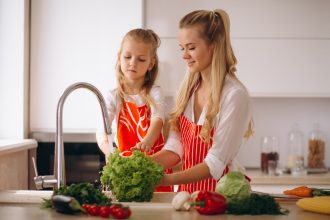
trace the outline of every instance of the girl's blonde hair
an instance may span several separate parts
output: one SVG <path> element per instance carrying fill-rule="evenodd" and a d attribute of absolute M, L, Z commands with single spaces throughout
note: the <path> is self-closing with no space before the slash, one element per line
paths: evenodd
<path fill-rule="evenodd" d="M 185 28 L 198 27 L 200 36 L 204 39 L 207 44 L 214 45 L 213 55 L 211 65 L 211 95 L 208 102 L 207 107 L 208 110 L 206 114 L 205 120 L 200 133 L 200 136 L 204 141 L 209 142 L 210 140 L 214 119 L 220 109 L 222 91 L 224 86 L 225 79 L 227 75 L 238 80 L 235 74 L 236 72 L 236 68 L 237 60 L 232 49 L 230 38 L 230 22 L 228 14 L 224 11 L 220 9 L 213 10 L 215 11 L 201 10 L 193 11 L 185 16 L 180 20 L 179 27 L 180 29 Z M 172 128 L 175 130 L 179 130 L 179 118 L 183 113 L 191 95 L 201 79 L 201 74 L 198 72 L 187 74 L 180 88 L 174 108 L 170 115 L 171 117 L 170 123 Z"/>
<path fill-rule="evenodd" d="M 151 70 L 148 70 L 146 73 L 144 82 L 139 93 L 143 99 L 144 99 L 148 106 L 150 106 L 156 109 L 156 106 L 153 99 L 150 95 L 150 91 L 154 83 L 157 78 L 158 72 L 158 64 L 159 62 L 157 54 L 157 50 L 160 45 L 160 39 L 157 34 L 153 31 L 149 29 L 144 29 L 138 28 L 129 31 L 124 37 L 121 44 L 117 57 L 116 67 L 117 89 L 117 93 L 122 101 L 127 95 L 128 87 L 126 83 L 125 77 L 121 69 L 120 61 L 120 57 L 122 50 L 123 45 L 126 40 L 132 40 L 144 43 L 150 45 L 151 58 L 154 59 L 154 64 Z"/>

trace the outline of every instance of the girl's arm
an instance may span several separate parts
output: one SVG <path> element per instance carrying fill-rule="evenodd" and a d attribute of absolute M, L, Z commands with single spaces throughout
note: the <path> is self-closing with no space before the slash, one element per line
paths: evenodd
<path fill-rule="evenodd" d="M 137 149 L 149 152 L 152 147 L 162 131 L 165 119 L 165 100 L 160 87 L 158 86 L 153 86 L 153 87 L 150 92 L 150 95 L 153 99 L 154 103 L 156 107 L 155 108 L 151 108 L 151 119 L 150 126 L 144 139 L 134 147 L 133 146 L 132 150 Z"/>
<path fill-rule="evenodd" d="M 149 152 L 152 147 L 162 131 L 163 126 L 163 122 L 162 119 L 158 118 L 153 118 L 151 121 L 150 126 L 145 137 L 144 138 L 141 142 L 137 143 L 135 147 L 131 148 L 132 150 L 137 149 Z"/>

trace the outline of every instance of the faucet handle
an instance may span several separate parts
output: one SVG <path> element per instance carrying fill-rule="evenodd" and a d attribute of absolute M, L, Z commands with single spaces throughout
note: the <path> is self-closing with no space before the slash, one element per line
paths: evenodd
<path fill-rule="evenodd" d="M 34 167 L 34 171 L 36 176 L 35 175 L 34 180 L 36 187 L 36 189 L 39 190 L 47 188 L 54 188 L 57 182 L 57 180 L 54 175 L 39 176 L 38 173 L 36 164 L 35 159 L 36 158 L 32 157 L 32 162 Z"/>
<path fill-rule="evenodd" d="M 32 157 L 32 162 L 35 174 L 36 178 L 38 175 L 38 173 L 35 159 L 36 158 Z"/>

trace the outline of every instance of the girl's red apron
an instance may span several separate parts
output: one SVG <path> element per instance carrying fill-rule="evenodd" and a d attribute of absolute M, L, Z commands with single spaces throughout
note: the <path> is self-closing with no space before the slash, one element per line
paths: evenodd
<path fill-rule="evenodd" d="M 118 150 L 121 152 L 126 151 L 131 151 L 131 147 L 134 147 L 137 143 L 141 142 L 147 133 L 148 129 L 150 125 L 151 112 L 147 105 L 144 105 L 140 107 L 136 106 L 134 103 L 128 102 L 123 101 L 122 108 L 119 114 L 117 129 Z M 151 149 L 149 153 L 150 155 L 155 153 L 161 150 L 164 145 L 164 141 L 163 134 L 161 133 Z M 158 186 L 155 191 L 160 192 L 172 192 L 174 187 L 170 186 Z M 172 169 L 167 169 L 164 173 L 172 173 Z"/>
<path fill-rule="evenodd" d="M 209 148 L 212 144 L 212 138 L 214 133 L 214 129 L 212 129 L 211 134 L 211 139 L 208 144 L 203 141 L 199 136 L 200 130 L 201 132 L 202 125 L 198 125 L 190 121 L 183 115 L 181 115 L 180 120 L 181 142 L 183 146 L 184 152 L 184 163 L 182 166 L 182 170 L 186 170 L 198 164 L 203 162 L 208 152 Z M 187 191 L 192 194 L 195 191 L 204 190 L 208 190 L 215 191 L 217 181 L 212 178 L 208 178 L 200 181 L 187 184 L 183 184 L 179 185 L 178 191 Z M 223 177 L 228 171 L 228 167 L 227 165 L 222 174 Z"/>

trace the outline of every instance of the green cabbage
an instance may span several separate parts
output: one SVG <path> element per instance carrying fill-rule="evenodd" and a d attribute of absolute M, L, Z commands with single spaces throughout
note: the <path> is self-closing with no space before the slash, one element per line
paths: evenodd
<path fill-rule="evenodd" d="M 216 186 L 216 192 L 220 193 L 225 196 L 227 202 L 235 202 L 249 197 L 251 193 L 251 187 L 249 182 L 241 172 L 235 171 L 230 171 L 224 176 L 219 180 Z"/>
<path fill-rule="evenodd" d="M 149 157 L 140 151 L 135 150 L 137 151 L 133 151 L 132 156 L 126 157 L 120 156 L 119 152 L 115 152 L 108 157 L 109 161 L 103 168 L 102 175 L 100 179 L 103 186 L 109 186 L 111 191 L 118 201 L 123 202 L 129 202 L 133 201 L 138 202 L 150 201 L 152 199 L 154 190 L 156 185 L 161 182 L 164 173 L 164 169 L 162 165 L 157 164 Z"/>

